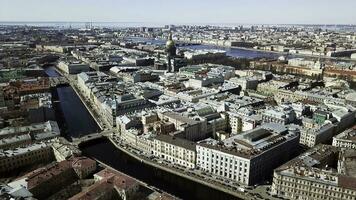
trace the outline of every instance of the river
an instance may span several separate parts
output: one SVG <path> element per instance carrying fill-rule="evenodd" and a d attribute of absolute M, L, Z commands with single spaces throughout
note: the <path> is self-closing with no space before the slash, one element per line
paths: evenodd
<path fill-rule="evenodd" d="M 202 45 L 192 45 L 180 47 L 178 48 L 187 49 L 191 49 L 196 50 L 194 49 L 205 50 L 222 50 L 226 51 L 226 55 L 237 58 L 246 58 L 250 59 L 259 58 L 271 58 L 275 59 L 281 56 L 282 56 L 282 54 L 275 52 L 271 52 L 257 51 L 253 49 L 229 48 L 231 47 L 222 47 L 210 45 L 204 45 L 200 44 Z M 164 45 L 166 41 L 165 40 L 148 38 L 132 37 L 130 37 L 126 39 L 128 39 L 137 42 L 145 42 L 149 44 L 160 45 Z"/>

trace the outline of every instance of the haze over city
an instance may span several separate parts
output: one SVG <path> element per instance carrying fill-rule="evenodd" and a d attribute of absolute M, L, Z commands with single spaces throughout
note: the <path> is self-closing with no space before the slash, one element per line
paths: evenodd
<path fill-rule="evenodd" d="M 176 0 L 0 0 L 0 200 L 11 200 L 258 200 L 356 200 L 356 0 Z"/>
<path fill-rule="evenodd" d="M 337 1 L 327 0 L 293 0 L 291 1 L 283 0 L 190 0 L 170 1 L 162 0 L 103 0 L 99 1 L 93 0 L 58 0 L 60 1 L 48 0 L 44 1 L 40 0 L 2 0 L 0 3 L 0 21 L 39 21 L 82 22 L 92 21 L 93 22 L 137 22 L 157 24 L 163 24 L 167 23 L 178 24 L 198 24 L 215 23 L 220 24 L 236 23 L 245 24 L 356 24 L 356 1 L 352 0 L 341 0 Z"/>

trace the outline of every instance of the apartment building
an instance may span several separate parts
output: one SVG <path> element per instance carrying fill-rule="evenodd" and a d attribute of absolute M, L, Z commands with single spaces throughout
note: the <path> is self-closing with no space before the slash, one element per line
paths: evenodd
<path fill-rule="evenodd" d="M 301 155 L 277 168 L 274 173 L 271 193 L 287 199 L 295 199 L 306 200 L 310 199 L 323 200 L 350 200 L 356 198 L 356 173 L 354 166 L 356 162 L 355 156 L 356 152 L 355 150 L 344 150 L 328 145 L 318 145 Z"/>
<path fill-rule="evenodd" d="M 195 168 L 196 158 L 196 152 L 195 143 L 187 140 L 168 135 L 158 135 L 158 136 L 154 138 L 154 142 L 153 149 L 154 156 L 161 158 L 173 164 L 175 164 L 188 168 Z"/>
<path fill-rule="evenodd" d="M 288 128 L 280 124 L 272 123 L 274 124 L 265 124 L 262 126 L 238 135 L 235 135 L 220 142 L 212 139 L 208 139 L 198 142 L 196 147 L 197 151 L 197 168 L 217 176 L 231 180 L 246 185 L 252 185 L 262 181 L 272 175 L 274 169 L 284 162 L 287 161 L 294 152 L 298 144 L 299 136 L 298 131 L 292 128 Z"/>

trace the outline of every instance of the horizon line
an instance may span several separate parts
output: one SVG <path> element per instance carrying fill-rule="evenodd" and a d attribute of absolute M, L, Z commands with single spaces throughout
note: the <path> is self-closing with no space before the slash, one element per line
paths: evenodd
<path fill-rule="evenodd" d="M 168 25 L 202 25 L 200 24 L 209 25 L 219 25 L 217 24 L 226 25 L 309 25 L 330 26 L 340 25 L 351 26 L 356 26 L 356 22 L 355 24 L 343 23 L 290 23 L 254 23 L 224 22 L 174 22 L 172 23 L 168 22 L 164 22 L 142 21 L 58 21 L 54 20 L 52 21 L 36 20 L 32 21 L 20 20 L 8 20 L 10 21 L 4 20 L 0 20 L 0 23 L 132 23 L 136 24 L 145 23 Z"/>

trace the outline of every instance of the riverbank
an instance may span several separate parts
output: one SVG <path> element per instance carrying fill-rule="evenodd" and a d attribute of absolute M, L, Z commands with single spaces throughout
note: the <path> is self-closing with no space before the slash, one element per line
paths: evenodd
<path fill-rule="evenodd" d="M 258 52 L 268 54 L 273 54 L 277 56 L 290 56 L 294 57 L 311 58 L 315 58 L 328 59 L 337 61 L 356 62 L 356 60 L 355 59 L 347 58 L 331 57 L 324 55 L 317 55 L 303 54 L 297 53 L 283 52 L 267 50 L 258 49 L 243 47 L 233 46 L 229 46 L 214 44 L 201 42 L 197 42 L 193 44 L 199 45 L 203 45 L 218 48 L 222 48 L 226 49 L 226 48 L 242 50 L 253 52 Z M 165 38 L 146 38 L 144 37 L 145 40 L 151 40 L 155 41 L 159 40 L 159 44 L 164 44 Z M 191 43 L 191 41 L 185 40 L 177 40 L 177 42 L 182 42 Z M 141 37 L 131 37 L 134 38 L 138 39 Z"/>
<path fill-rule="evenodd" d="M 93 119 L 100 128 L 102 131 L 105 127 L 104 123 L 100 120 L 100 115 L 93 111 L 92 106 L 91 108 L 90 102 L 86 101 L 85 97 L 82 95 L 77 86 L 75 82 L 76 80 L 76 78 L 70 75 L 67 75 L 59 69 L 55 68 L 56 72 L 67 79 L 68 79 L 69 84 L 81 101 L 82 103 L 85 107 L 88 112 L 89 112 Z"/>
<path fill-rule="evenodd" d="M 60 120 L 62 125 L 60 126 L 62 135 L 68 139 L 77 138 L 93 133 L 98 132 L 100 128 L 87 108 L 82 102 L 80 98 L 71 86 L 62 86 L 60 87 L 56 87 L 52 89 L 53 98 L 56 109 L 56 117 Z M 57 77 L 61 76 L 60 72 L 56 69 L 54 65 L 49 67 L 45 68 L 46 74 L 50 77 Z"/>
<path fill-rule="evenodd" d="M 141 185 L 153 191 L 155 191 L 161 193 L 163 192 L 161 190 L 160 189 L 146 183 L 127 174 L 124 174 L 127 176 L 131 178 L 132 179 L 133 179 Z M 103 162 L 99 160 L 94 158 L 95 161 L 100 165 L 105 168 L 107 168 L 113 171 L 120 173 L 123 173 L 119 171 Z M 176 198 L 178 198 L 171 194 L 170 194 L 165 191 L 164 192 L 165 193 L 166 193 Z"/>
<path fill-rule="evenodd" d="M 143 156 L 140 156 L 136 154 L 124 147 L 119 145 L 113 138 L 109 137 L 108 138 L 113 145 L 121 151 L 125 153 L 131 157 L 141 162 L 142 163 L 150 166 L 167 172 L 184 178 L 195 182 L 211 188 L 215 189 L 233 196 L 240 199 L 249 199 L 247 200 L 254 199 L 254 198 L 247 193 L 241 192 L 236 189 L 235 191 L 231 190 L 228 186 L 224 186 L 218 182 L 209 182 L 206 180 L 199 178 L 193 173 L 188 171 L 186 172 L 182 170 L 178 170 L 177 168 L 170 168 L 152 161 L 147 158 Z"/>

